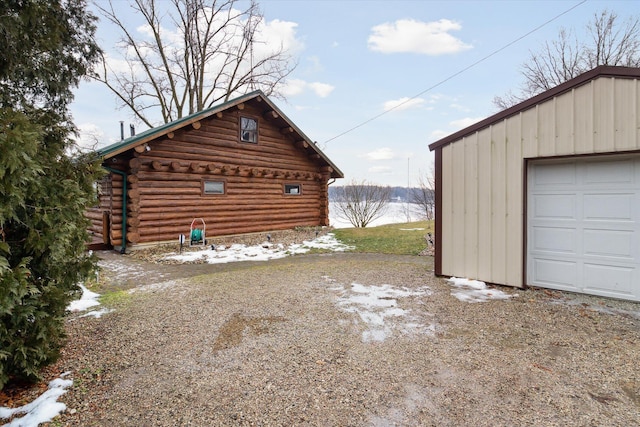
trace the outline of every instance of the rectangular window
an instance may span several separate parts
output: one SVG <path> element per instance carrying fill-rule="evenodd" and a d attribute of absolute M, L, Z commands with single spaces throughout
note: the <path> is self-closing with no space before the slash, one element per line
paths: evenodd
<path fill-rule="evenodd" d="M 224 181 L 203 181 L 203 193 L 206 195 L 225 194 L 225 185 Z"/>
<path fill-rule="evenodd" d="M 242 142 L 258 143 L 258 123 L 256 119 L 249 118 L 245 117 L 240 117 L 240 138 Z"/>
<path fill-rule="evenodd" d="M 302 194 L 301 193 L 301 185 L 299 184 L 285 184 L 284 189 L 285 194 L 296 195 Z"/>

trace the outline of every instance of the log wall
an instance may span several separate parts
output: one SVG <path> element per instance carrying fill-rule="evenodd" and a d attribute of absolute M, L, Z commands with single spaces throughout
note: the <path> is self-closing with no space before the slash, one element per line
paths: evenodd
<path fill-rule="evenodd" d="M 329 225 L 327 183 L 332 171 L 306 150 L 307 143 L 293 140 L 274 118 L 264 116 L 259 106 L 247 104 L 241 110 L 234 108 L 200 122 L 196 126 L 190 125 L 148 143 L 151 150 L 131 150 L 109 160 L 108 166 L 127 171 L 127 246 L 177 240 L 180 233 L 189 236 L 191 222 L 195 218 L 205 219 L 207 237 L 287 229 L 302 226 Z M 111 193 L 108 202 L 101 203 L 100 210 L 110 211 L 110 243 L 115 246 L 122 245 L 122 176 L 111 173 Z M 240 116 L 258 119 L 258 144 L 239 141 L 239 120 Z M 225 194 L 208 195 L 203 192 L 203 181 L 223 181 L 225 186 Z M 93 210 L 88 214 L 92 220 L 94 234 L 100 234 L 103 226 L 98 221 L 102 214 Z M 297 195 L 283 193 L 285 184 L 299 184 L 302 192 Z"/>

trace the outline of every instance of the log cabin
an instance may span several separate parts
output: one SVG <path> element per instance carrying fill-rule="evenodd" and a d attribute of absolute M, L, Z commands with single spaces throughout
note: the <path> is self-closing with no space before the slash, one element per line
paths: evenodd
<path fill-rule="evenodd" d="M 107 174 L 98 185 L 99 204 L 88 211 L 93 240 L 121 252 L 152 245 L 178 241 L 180 235 L 190 236 L 194 219 L 197 228 L 206 228 L 206 237 L 233 235 L 291 229 L 301 227 L 329 225 L 328 185 L 344 175 L 321 150 L 261 91 L 255 91 L 172 122 L 148 130 L 98 150 Z"/>

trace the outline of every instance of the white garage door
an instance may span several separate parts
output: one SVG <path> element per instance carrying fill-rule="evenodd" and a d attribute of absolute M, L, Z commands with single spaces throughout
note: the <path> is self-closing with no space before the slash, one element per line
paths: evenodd
<path fill-rule="evenodd" d="M 640 156 L 627 156 L 623 158 L 591 158 L 584 160 L 569 160 L 541 163 L 530 163 L 528 173 L 527 223 L 527 281 L 530 285 L 640 301 Z"/>

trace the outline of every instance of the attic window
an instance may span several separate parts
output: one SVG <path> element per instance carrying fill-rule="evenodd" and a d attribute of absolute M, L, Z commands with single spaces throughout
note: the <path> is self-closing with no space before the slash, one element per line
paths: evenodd
<path fill-rule="evenodd" d="M 290 195 L 300 195 L 301 193 L 301 185 L 299 184 L 285 184 L 284 187 L 284 193 Z"/>
<path fill-rule="evenodd" d="M 245 117 L 240 117 L 240 139 L 242 142 L 257 143 L 258 141 L 258 123 L 256 119 Z"/>

